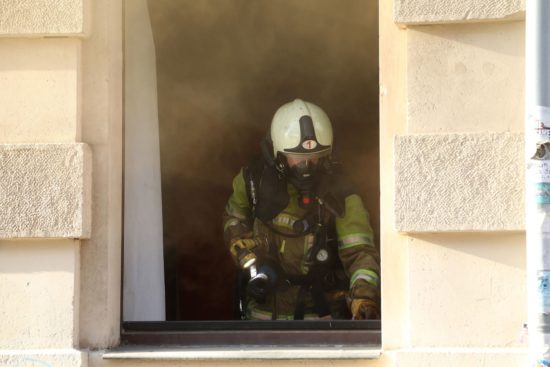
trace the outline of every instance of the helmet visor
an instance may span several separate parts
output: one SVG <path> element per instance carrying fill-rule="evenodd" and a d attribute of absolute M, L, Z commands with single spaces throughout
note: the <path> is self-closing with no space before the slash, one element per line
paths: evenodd
<path fill-rule="evenodd" d="M 317 165 L 321 159 L 330 155 L 330 150 L 324 150 L 326 151 L 311 153 L 283 153 L 283 155 L 286 159 L 287 164 L 291 168 L 298 166 L 306 167 L 308 166 Z"/>
<path fill-rule="evenodd" d="M 283 157 L 285 158 L 290 174 L 299 180 L 308 180 L 313 179 L 316 174 L 320 169 L 324 161 L 330 156 L 330 150 L 324 150 L 326 151 L 305 154 L 301 153 L 283 153 Z"/>

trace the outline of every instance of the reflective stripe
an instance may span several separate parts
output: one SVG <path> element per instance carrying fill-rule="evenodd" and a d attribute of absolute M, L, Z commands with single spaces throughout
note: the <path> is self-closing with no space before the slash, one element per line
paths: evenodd
<path fill-rule="evenodd" d="M 304 241 L 304 254 L 300 267 L 303 274 L 307 274 L 310 270 L 308 260 L 308 256 L 307 256 L 310 250 L 313 246 L 314 245 L 315 237 L 313 234 L 309 234 L 305 236 Z"/>
<path fill-rule="evenodd" d="M 247 317 L 247 319 L 252 320 L 271 320 L 272 316 L 272 314 L 268 312 L 265 312 L 257 310 L 249 310 Z"/>
<path fill-rule="evenodd" d="M 293 226 L 296 221 L 296 218 L 289 215 L 284 214 L 280 214 L 272 220 L 273 224 L 281 226 L 291 230 L 293 229 Z"/>
<path fill-rule="evenodd" d="M 246 220 L 247 218 L 246 213 L 244 213 L 238 209 L 233 207 L 230 203 L 228 203 L 225 208 L 226 213 L 229 215 L 242 220 Z"/>
<path fill-rule="evenodd" d="M 240 222 L 239 220 L 235 218 L 231 218 L 225 223 L 224 228 L 224 233 L 230 226 L 234 226 L 239 224 Z"/>
<path fill-rule="evenodd" d="M 304 320 L 317 320 L 321 319 L 318 315 L 314 314 L 305 314 L 304 316 Z"/>
<path fill-rule="evenodd" d="M 280 254 L 284 254 L 286 242 L 287 241 L 283 239 L 281 243 L 280 250 Z"/>
<path fill-rule="evenodd" d="M 259 310 L 249 310 L 247 317 L 250 320 L 272 320 L 272 313 L 270 312 Z M 279 314 L 277 317 L 277 320 L 294 320 L 294 315 Z M 304 314 L 304 320 L 318 320 L 321 318 L 315 314 Z"/>
<path fill-rule="evenodd" d="M 308 234 L 306 237 L 306 247 L 304 253 L 305 254 L 307 254 L 312 247 L 313 247 L 315 239 L 315 236 L 312 234 Z"/>
<path fill-rule="evenodd" d="M 379 282 L 379 278 L 378 276 L 374 271 L 366 269 L 359 269 L 353 273 L 350 283 L 350 289 L 352 288 L 355 283 L 358 279 L 362 279 L 375 286 L 377 286 Z"/>
<path fill-rule="evenodd" d="M 347 235 L 339 239 L 339 250 L 341 250 L 360 245 L 365 245 L 374 246 L 372 236 L 366 233 L 356 233 Z"/>

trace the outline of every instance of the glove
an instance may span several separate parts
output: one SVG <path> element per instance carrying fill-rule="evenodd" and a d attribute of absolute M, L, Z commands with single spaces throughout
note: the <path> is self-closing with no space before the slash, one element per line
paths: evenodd
<path fill-rule="evenodd" d="M 245 268 L 252 264 L 248 264 L 251 260 L 255 260 L 256 256 L 252 250 L 259 245 L 255 239 L 237 239 L 230 243 L 229 247 L 231 255 L 236 264 L 243 268 Z"/>
<path fill-rule="evenodd" d="M 356 299 L 352 299 L 350 306 L 350 311 L 352 315 L 352 320 L 357 320 L 380 319 L 380 314 L 379 309 L 377 303 L 369 299 L 364 299 L 358 298 Z"/>

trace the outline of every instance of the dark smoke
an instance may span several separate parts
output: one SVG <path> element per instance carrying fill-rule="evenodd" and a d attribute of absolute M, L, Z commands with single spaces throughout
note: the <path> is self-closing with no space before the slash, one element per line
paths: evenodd
<path fill-rule="evenodd" d="M 345 163 L 371 214 L 373 226 L 378 235 L 379 219 L 378 115 L 378 17 L 377 0 L 150 0 L 149 4 L 157 53 L 158 88 L 162 170 L 167 294 L 167 311 L 170 319 L 223 319 L 231 317 L 231 307 L 233 266 L 222 244 L 221 214 L 230 191 L 232 178 L 259 149 L 258 143 L 268 129 L 272 115 L 279 106 L 295 98 L 301 98 L 318 104 L 327 112 L 334 124 L 337 157 Z"/>

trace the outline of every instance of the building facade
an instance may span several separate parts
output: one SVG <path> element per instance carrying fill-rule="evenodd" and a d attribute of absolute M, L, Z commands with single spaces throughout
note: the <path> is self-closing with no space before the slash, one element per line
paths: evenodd
<path fill-rule="evenodd" d="M 523 366 L 527 355 L 523 324 L 527 321 L 523 192 L 524 0 L 465 1 L 379 1 L 380 67 L 380 153 L 382 289 L 382 345 L 379 350 L 363 351 L 319 347 L 313 350 L 282 348 L 259 356 L 242 348 L 176 349 L 167 351 L 153 344 L 126 354 L 120 347 L 123 194 L 124 28 L 124 5 L 122 0 L 8 0 L 1 3 L 0 16 L 0 190 L 0 364 L 12 366 L 135 366 L 232 365 L 445 366 Z"/>

